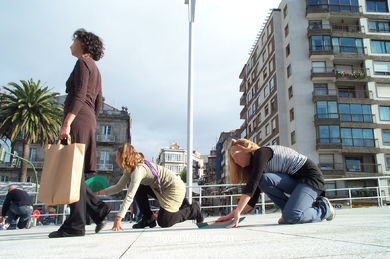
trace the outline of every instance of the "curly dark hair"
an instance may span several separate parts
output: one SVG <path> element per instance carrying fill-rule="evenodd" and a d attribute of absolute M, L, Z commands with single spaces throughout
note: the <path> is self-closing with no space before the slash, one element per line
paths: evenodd
<path fill-rule="evenodd" d="M 90 32 L 88 32 L 84 29 L 82 28 L 77 30 L 76 30 L 73 35 L 73 40 L 77 39 L 80 41 L 83 51 L 83 53 L 87 53 L 91 54 L 92 58 L 96 61 L 100 60 L 103 57 L 104 53 L 104 48 L 102 40 L 96 35 Z"/>

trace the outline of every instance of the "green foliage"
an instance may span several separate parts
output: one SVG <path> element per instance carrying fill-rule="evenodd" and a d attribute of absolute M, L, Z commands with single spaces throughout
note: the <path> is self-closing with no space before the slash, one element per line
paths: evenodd
<path fill-rule="evenodd" d="M 53 98 L 59 93 L 52 92 L 46 87 L 41 86 L 41 81 L 35 82 L 32 79 L 28 81 L 21 80 L 21 85 L 13 82 L 8 83 L 4 88 L 6 91 L 0 94 L 1 105 L 0 108 L 0 116 L 2 119 L 0 122 L 0 137 L 6 137 L 13 141 L 19 136 L 23 137 L 25 143 L 37 143 L 44 144 L 54 142 L 62 122 L 62 105 Z"/>
<path fill-rule="evenodd" d="M 180 175 L 180 177 L 184 183 L 186 183 L 187 173 L 185 169 L 181 171 L 179 175 Z"/>

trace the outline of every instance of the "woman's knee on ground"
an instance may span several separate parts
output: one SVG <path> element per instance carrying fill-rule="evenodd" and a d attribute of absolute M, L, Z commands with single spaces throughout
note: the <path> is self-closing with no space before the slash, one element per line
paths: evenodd
<path fill-rule="evenodd" d="M 298 210 L 292 210 L 286 211 L 287 210 L 283 211 L 282 216 L 285 222 L 289 224 L 295 224 L 300 223 L 300 222 L 303 212 Z"/>
<path fill-rule="evenodd" d="M 168 228 L 174 225 L 175 224 L 173 224 L 167 219 L 162 217 L 158 217 L 157 221 L 158 225 L 162 228 Z"/>

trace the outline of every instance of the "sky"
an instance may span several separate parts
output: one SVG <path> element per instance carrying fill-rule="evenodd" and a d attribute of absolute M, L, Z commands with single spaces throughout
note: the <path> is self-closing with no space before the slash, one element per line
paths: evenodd
<path fill-rule="evenodd" d="M 184 4 L 184 0 L 36 0 L 15 0 L 0 2 L 0 86 L 26 79 L 40 80 L 48 87 L 61 94 L 65 94 L 65 83 L 77 60 L 70 53 L 73 32 L 81 27 L 102 37 L 106 49 L 104 58 L 97 63 L 102 76 L 103 93 L 107 103 L 119 109 L 125 105 L 132 116 L 132 144 L 149 159 L 156 158 L 161 148 L 177 143 L 185 149 L 187 144 L 188 43 L 188 6 Z M 215 146 L 221 132 L 237 129 L 242 125 L 239 86 L 241 81 L 239 75 L 249 56 L 249 53 L 257 35 L 271 8 L 277 8 L 280 1 L 242 0 L 197 0 L 194 28 L 194 129 L 193 148 L 202 154 L 209 154 L 211 148 Z"/>

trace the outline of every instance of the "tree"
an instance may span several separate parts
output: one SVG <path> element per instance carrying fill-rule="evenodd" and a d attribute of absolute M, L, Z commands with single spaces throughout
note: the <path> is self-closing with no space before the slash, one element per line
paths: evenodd
<path fill-rule="evenodd" d="M 184 169 L 179 173 L 180 177 L 184 183 L 186 183 L 187 177 L 187 173 L 185 169 Z"/>
<path fill-rule="evenodd" d="M 46 87 L 41 86 L 41 81 L 35 82 L 32 79 L 28 81 L 21 80 L 21 85 L 13 82 L 8 83 L 4 88 L 5 92 L 0 93 L 0 98 L 2 103 L 0 107 L 0 118 L 3 118 L 0 122 L 0 137 L 8 137 L 13 143 L 19 135 L 23 140 L 23 150 L 22 157 L 29 160 L 30 145 L 34 143 L 43 145 L 54 142 L 62 122 L 62 105 L 56 101 L 55 96 L 59 94 L 52 91 Z M 19 181 L 26 181 L 27 173 L 27 163 L 23 161 L 19 176 Z"/>

